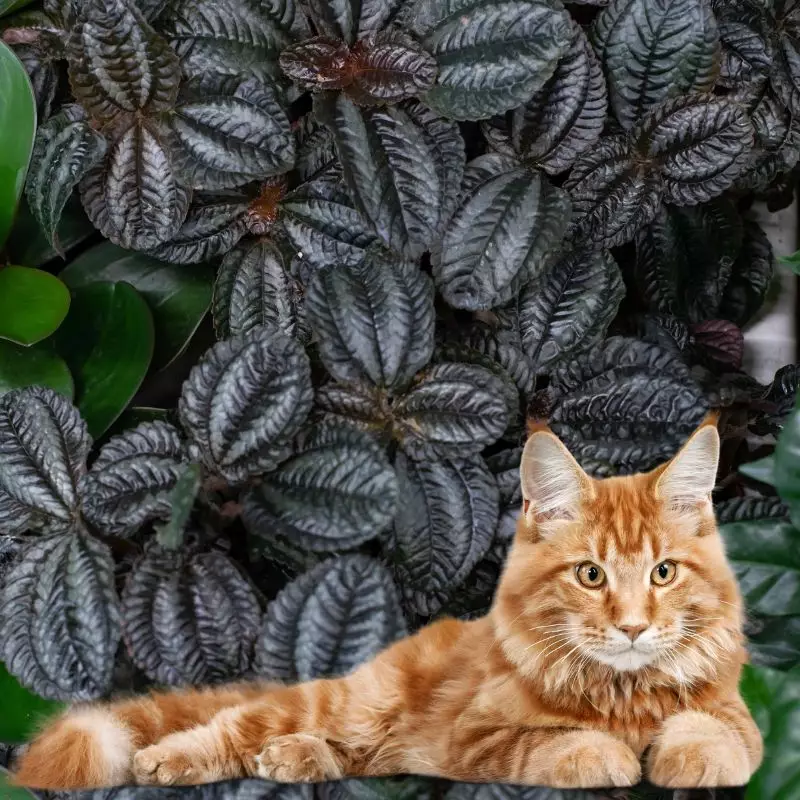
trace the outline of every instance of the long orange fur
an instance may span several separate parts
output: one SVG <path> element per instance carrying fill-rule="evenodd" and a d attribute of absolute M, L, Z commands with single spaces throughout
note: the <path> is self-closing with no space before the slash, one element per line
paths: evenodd
<path fill-rule="evenodd" d="M 286 781 L 315 781 L 354 776 L 418 773 L 457 779 L 589 788 L 631 785 L 644 773 L 656 784 L 674 787 L 744 785 L 761 761 L 763 743 L 736 687 L 745 660 L 741 599 L 709 503 L 720 442 L 714 424 L 701 427 L 672 461 L 650 473 L 602 480 L 589 479 L 553 434 L 539 429 L 528 439 L 521 470 L 525 507 L 491 613 L 477 621 L 442 620 L 395 644 L 348 676 L 288 686 L 250 684 L 212 689 L 158 693 L 136 699 L 74 708 L 47 727 L 22 756 L 15 775 L 18 783 L 37 788 L 66 789 L 124 784 L 187 784 L 250 776 Z M 587 561 L 602 567 L 608 579 L 602 587 L 586 588 L 578 579 L 577 567 Z M 674 581 L 664 587 L 651 583 L 652 569 L 667 559 L 678 565 Z M 646 627 L 638 638 L 655 652 L 642 655 L 627 640 Z"/>

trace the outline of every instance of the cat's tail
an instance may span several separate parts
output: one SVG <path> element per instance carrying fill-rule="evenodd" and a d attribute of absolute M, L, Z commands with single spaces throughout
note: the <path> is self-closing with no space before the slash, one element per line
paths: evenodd
<path fill-rule="evenodd" d="M 24 751 L 15 766 L 13 780 L 18 785 L 36 789 L 58 789 L 101 788 L 133 783 L 132 763 L 135 752 L 158 741 L 167 734 L 207 723 L 221 710 L 247 701 L 267 688 L 263 683 L 209 689 L 154 693 L 148 696 L 113 703 L 77 706 L 49 723 Z"/>

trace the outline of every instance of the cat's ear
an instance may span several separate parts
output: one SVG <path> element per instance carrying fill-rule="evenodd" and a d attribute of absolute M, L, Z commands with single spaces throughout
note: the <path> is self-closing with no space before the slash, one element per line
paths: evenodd
<path fill-rule="evenodd" d="M 670 462 L 660 472 L 656 484 L 656 496 L 671 507 L 683 510 L 700 509 L 710 509 L 712 504 L 711 495 L 716 482 L 720 449 L 720 441 L 715 418 L 709 418 L 694 433 Z"/>
<path fill-rule="evenodd" d="M 565 520 L 575 520 L 579 518 L 582 501 L 593 492 L 592 482 L 559 439 L 549 430 L 537 430 L 529 438 L 523 451 L 520 469 L 521 483 L 526 518 L 528 522 L 540 525 Z"/>

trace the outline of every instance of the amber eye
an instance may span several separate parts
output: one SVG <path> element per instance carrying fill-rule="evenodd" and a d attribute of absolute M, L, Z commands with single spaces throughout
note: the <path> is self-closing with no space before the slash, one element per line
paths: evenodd
<path fill-rule="evenodd" d="M 657 565 L 651 572 L 651 580 L 653 584 L 660 586 L 664 586 L 670 583 L 675 579 L 677 570 L 677 565 L 672 561 L 667 560 Z"/>
<path fill-rule="evenodd" d="M 584 562 L 577 567 L 576 574 L 579 581 L 582 585 L 588 588 L 600 588 L 605 582 L 606 578 L 605 573 L 601 567 L 591 562 Z"/>

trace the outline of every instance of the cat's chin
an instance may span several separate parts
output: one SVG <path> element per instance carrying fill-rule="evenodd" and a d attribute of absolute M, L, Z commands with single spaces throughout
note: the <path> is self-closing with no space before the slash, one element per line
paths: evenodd
<path fill-rule="evenodd" d="M 628 672 L 640 670 L 651 665 L 656 661 L 657 655 L 655 652 L 647 652 L 631 648 L 620 652 L 607 652 L 597 651 L 593 653 L 594 658 L 602 663 L 607 665 L 620 672 Z"/>

